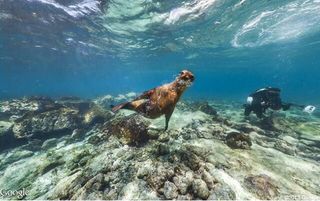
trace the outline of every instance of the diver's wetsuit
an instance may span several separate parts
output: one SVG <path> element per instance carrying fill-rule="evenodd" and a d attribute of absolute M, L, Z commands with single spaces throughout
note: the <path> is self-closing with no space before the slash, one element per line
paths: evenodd
<path fill-rule="evenodd" d="M 245 104 L 245 113 L 244 111 L 245 116 L 247 116 L 252 112 L 254 112 L 258 118 L 262 118 L 265 111 L 269 108 L 273 109 L 274 110 L 279 110 L 282 108 L 283 110 L 287 110 L 289 109 L 291 105 L 290 103 L 285 103 L 287 104 L 282 103 L 280 96 L 280 89 L 276 88 L 268 87 L 267 88 L 263 88 L 256 91 L 249 96 L 247 100 L 247 104 Z"/>

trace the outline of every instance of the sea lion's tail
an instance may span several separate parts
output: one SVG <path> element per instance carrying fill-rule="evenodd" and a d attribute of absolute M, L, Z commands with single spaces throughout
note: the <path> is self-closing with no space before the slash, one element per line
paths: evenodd
<path fill-rule="evenodd" d="M 113 105 L 111 110 L 113 111 L 111 112 L 116 112 L 121 109 L 126 109 L 126 107 L 129 103 L 130 102 L 126 102 L 121 104 L 114 106 Z"/>

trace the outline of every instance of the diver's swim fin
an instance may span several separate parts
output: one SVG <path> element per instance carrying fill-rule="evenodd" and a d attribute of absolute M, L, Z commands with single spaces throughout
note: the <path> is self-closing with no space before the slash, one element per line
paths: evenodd
<path fill-rule="evenodd" d="M 305 112 L 309 113 L 309 114 L 313 113 L 316 109 L 316 107 L 311 105 L 306 106 L 303 110 Z"/>
<path fill-rule="evenodd" d="M 289 109 L 290 107 L 291 106 L 292 106 L 302 109 L 302 111 L 307 113 L 312 114 L 316 109 L 316 107 L 312 105 L 306 105 L 308 106 L 292 103 L 286 103 L 282 104 L 282 107 L 284 111 Z"/>
<path fill-rule="evenodd" d="M 111 110 L 113 111 L 111 112 L 116 112 L 121 109 L 123 108 L 124 110 L 125 108 L 129 103 L 130 102 L 126 102 L 115 106 L 113 106 Z"/>

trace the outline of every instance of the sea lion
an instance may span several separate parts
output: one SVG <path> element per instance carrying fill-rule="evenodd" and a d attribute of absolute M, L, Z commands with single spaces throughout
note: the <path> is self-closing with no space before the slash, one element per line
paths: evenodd
<path fill-rule="evenodd" d="M 169 121 L 172 114 L 176 105 L 185 89 L 191 85 L 194 80 L 194 76 L 191 72 L 187 70 L 182 70 L 173 82 L 160 86 L 144 92 L 144 93 L 136 98 L 132 101 L 123 103 L 113 107 L 112 110 L 114 113 L 120 109 L 126 109 L 133 110 L 137 112 L 145 117 L 153 119 L 157 118 L 165 114 L 165 130 L 167 130 Z"/>

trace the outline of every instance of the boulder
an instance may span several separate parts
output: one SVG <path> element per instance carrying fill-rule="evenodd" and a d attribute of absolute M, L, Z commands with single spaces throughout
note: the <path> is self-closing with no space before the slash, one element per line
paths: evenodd
<path fill-rule="evenodd" d="M 180 193 L 180 194 L 184 195 L 188 192 L 188 188 L 191 186 L 192 182 L 192 180 L 189 180 L 186 176 L 178 175 L 173 178 L 173 181 L 175 185 L 178 189 Z"/>
<path fill-rule="evenodd" d="M 91 105 L 89 109 L 86 111 L 85 111 L 83 116 L 84 116 L 83 120 L 85 125 L 92 126 L 99 123 L 103 123 L 108 120 L 113 116 L 111 112 L 109 111 L 104 110 L 103 108 L 97 105 Z"/>
<path fill-rule="evenodd" d="M 176 186 L 172 182 L 168 181 L 166 181 L 164 185 L 164 187 L 163 192 L 166 199 L 173 199 L 177 197 L 178 195 L 178 190 Z"/>
<path fill-rule="evenodd" d="M 236 200 L 236 195 L 235 193 L 229 186 L 225 185 L 219 183 L 219 184 L 216 185 L 213 191 L 210 195 L 208 199 L 209 200 Z"/>
<path fill-rule="evenodd" d="M 191 169 L 191 170 L 196 171 L 200 168 L 201 164 L 201 159 L 195 154 L 190 151 L 185 149 L 186 150 L 180 150 L 178 153 L 180 156 L 182 162 Z"/>
<path fill-rule="evenodd" d="M 194 110 L 198 110 L 210 115 L 216 116 L 217 114 L 217 112 L 214 108 L 210 106 L 208 102 L 204 101 L 205 102 L 196 102 L 192 104 L 192 107 Z"/>
<path fill-rule="evenodd" d="M 161 165 L 157 167 L 158 168 L 154 170 L 152 174 L 149 174 L 148 178 L 147 176 L 147 181 L 148 183 L 151 187 L 159 192 L 161 192 L 161 189 L 166 181 L 171 180 L 171 179 L 174 175 L 174 170 L 169 166 L 163 166 Z"/>
<path fill-rule="evenodd" d="M 31 156 L 33 156 L 34 153 L 31 151 L 22 149 L 18 149 L 11 152 L 7 152 L 9 153 L 5 155 L 7 156 L 0 161 L 0 165 L 1 169 L 7 165 Z"/>
<path fill-rule="evenodd" d="M 86 129 L 93 126 L 98 123 L 103 123 L 112 117 L 111 111 L 106 111 L 94 103 L 93 102 L 72 98 L 66 98 L 55 101 L 46 97 L 28 97 L 30 98 L 16 99 L 0 103 L 0 119 L 4 121 L 0 121 L 0 136 L 12 130 L 13 136 L 16 139 L 39 138 L 45 139 L 54 134 L 62 135 L 68 133 L 72 133 L 73 130 L 78 129 Z"/>
<path fill-rule="evenodd" d="M 145 177 L 149 176 L 151 174 L 153 169 L 152 165 L 152 161 L 150 159 L 141 164 L 140 165 L 137 172 L 137 178 L 142 179 Z"/>
<path fill-rule="evenodd" d="M 13 123 L 5 121 L 0 121 L 0 139 L 3 135 L 4 136 L 11 132 L 11 131 L 13 124 Z"/>
<path fill-rule="evenodd" d="M 16 121 L 13 127 L 13 132 L 15 137 L 19 139 L 20 138 L 36 137 L 45 136 L 45 135 L 59 132 L 59 133 L 73 130 L 78 127 L 81 127 L 80 123 L 81 119 L 77 110 L 73 110 L 68 108 L 62 108 L 58 110 L 49 111 L 42 113 L 33 115 L 29 115 L 24 118 L 20 119 Z"/>
<path fill-rule="evenodd" d="M 73 200 L 82 200 L 101 199 L 99 200 L 104 199 L 103 195 L 103 190 L 105 185 L 104 175 L 101 173 L 100 173 L 95 176 L 89 179 L 81 188 L 74 192 L 74 193 L 70 199 Z"/>
<path fill-rule="evenodd" d="M 137 114 L 131 114 L 133 115 L 125 116 L 119 116 L 105 123 L 104 128 L 103 130 L 105 134 L 109 136 L 112 135 L 117 136 L 123 144 L 132 145 L 140 145 L 148 141 L 149 139 L 148 133 L 148 129 L 147 129 L 150 124 L 150 123 L 141 116 Z"/>
<path fill-rule="evenodd" d="M 275 145 L 274 143 L 274 148 L 286 154 L 294 156 L 295 154 L 296 156 L 297 149 L 295 145 L 293 144 L 291 144 L 283 140 L 276 140 Z"/>
<path fill-rule="evenodd" d="M 206 199 L 208 198 L 210 193 L 209 194 L 209 190 L 206 184 L 203 180 L 199 179 L 195 179 L 192 184 L 192 186 L 193 192 L 196 197 L 198 197 L 202 199 Z"/>
<path fill-rule="evenodd" d="M 8 101 L 2 102 L 0 108 L 0 117 L 5 118 L 7 118 L 13 115 L 22 116 L 26 114 L 27 113 L 38 113 L 58 109 L 62 107 L 62 105 L 56 103 L 51 99 L 47 97 L 37 96 L 33 96 L 35 97 L 31 97 L 20 99 L 15 99 Z"/>
<path fill-rule="evenodd" d="M 203 181 L 205 181 L 207 185 L 210 190 L 214 188 L 215 184 L 216 183 L 217 183 L 216 179 L 208 172 L 205 170 L 203 170 L 202 173 L 201 177 Z"/>
<path fill-rule="evenodd" d="M 251 139 L 250 139 L 249 135 L 244 134 L 236 131 L 231 131 L 227 133 L 226 139 L 226 143 L 230 148 L 237 149 L 250 149 L 250 148 L 252 145 Z"/>
<path fill-rule="evenodd" d="M 252 125 L 248 123 L 235 123 L 232 125 L 232 129 L 233 128 L 240 131 L 241 132 L 247 133 L 254 132 L 260 133 L 264 134 L 264 131 L 258 127 Z"/>
<path fill-rule="evenodd" d="M 166 155 L 170 153 L 170 146 L 166 144 L 162 143 L 159 143 L 157 150 L 157 155 L 161 156 L 162 155 Z"/>
<path fill-rule="evenodd" d="M 266 200 L 273 199 L 277 197 L 279 193 L 278 188 L 274 183 L 274 182 L 269 176 L 262 174 L 260 175 L 251 175 L 247 176 L 244 180 L 244 184 L 245 186 L 250 192 L 255 194 L 259 199 Z"/>
<path fill-rule="evenodd" d="M 43 143 L 41 147 L 43 149 L 48 149 L 56 146 L 58 142 L 57 138 L 53 138 L 49 139 L 43 142 Z"/>
<path fill-rule="evenodd" d="M 160 199 L 156 196 L 158 195 L 151 189 L 149 187 L 145 181 L 138 179 L 139 180 L 134 180 L 126 185 L 121 191 L 119 196 L 116 198 L 119 200 L 155 200 Z"/>

